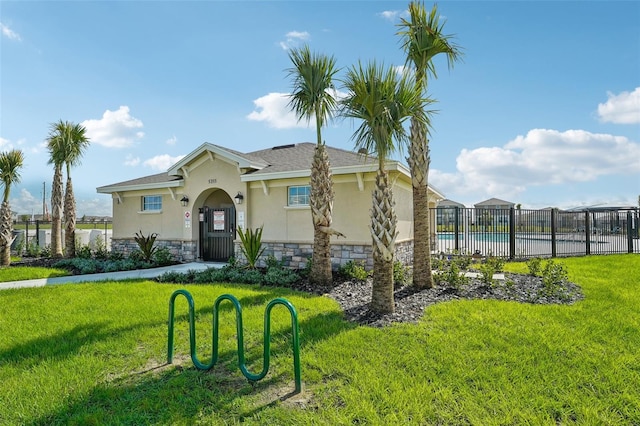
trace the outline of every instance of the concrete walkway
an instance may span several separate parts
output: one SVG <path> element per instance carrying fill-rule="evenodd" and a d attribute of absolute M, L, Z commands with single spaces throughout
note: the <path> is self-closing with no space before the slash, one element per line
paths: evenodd
<path fill-rule="evenodd" d="M 75 283 L 99 281 L 111 281 L 135 279 L 151 279 L 161 275 L 166 272 L 186 272 L 190 270 L 200 271 L 205 270 L 211 267 L 219 268 L 225 265 L 225 263 L 203 262 L 192 262 L 162 267 L 137 270 L 103 273 L 80 275 L 74 275 L 51 278 L 47 278 L 0 283 L 0 290 L 21 288 L 38 287 L 42 287 L 48 285 L 58 285 L 62 284 Z"/>

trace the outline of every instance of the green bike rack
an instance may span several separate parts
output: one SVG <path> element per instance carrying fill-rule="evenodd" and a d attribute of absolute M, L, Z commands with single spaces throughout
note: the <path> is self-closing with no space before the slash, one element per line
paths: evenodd
<path fill-rule="evenodd" d="M 169 305 L 168 344 L 168 352 L 167 361 L 170 365 L 173 359 L 174 335 L 174 309 L 175 299 L 180 295 L 184 296 L 187 300 L 189 308 L 189 335 L 191 360 L 198 370 L 210 370 L 218 361 L 219 313 L 219 305 L 225 300 L 231 301 L 235 307 L 236 315 L 236 321 L 238 357 L 238 366 L 242 373 L 249 381 L 253 382 L 263 379 L 268 372 L 270 361 L 270 329 L 271 311 L 273 307 L 279 304 L 284 306 L 290 311 L 293 338 L 292 340 L 294 367 L 295 387 L 296 394 L 302 391 L 301 379 L 301 372 L 299 346 L 299 334 L 297 313 L 295 307 L 287 300 L 283 298 L 273 299 L 266 307 L 264 317 L 264 335 L 263 368 L 259 374 L 254 374 L 248 371 L 245 361 L 242 316 L 242 308 L 237 298 L 229 294 L 223 294 L 216 299 L 213 309 L 213 329 L 212 344 L 213 350 L 211 362 L 207 364 L 202 363 L 198 358 L 196 353 L 195 306 L 193 298 L 187 290 L 181 289 L 174 292 L 170 298 Z"/>

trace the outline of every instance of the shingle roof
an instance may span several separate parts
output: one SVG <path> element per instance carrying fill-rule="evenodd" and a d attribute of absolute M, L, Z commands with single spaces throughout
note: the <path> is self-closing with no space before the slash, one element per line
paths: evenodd
<path fill-rule="evenodd" d="M 254 175 L 303 170 L 309 170 L 312 162 L 316 147 L 316 143 L 305 142 L 266 149 L 249 153 L 248 155 L 262 159 L 268 166 L 260 170 L 253 172 Z M 375 161 L 374 157 L 366 157 L 361 154 L 328 146 L 326 148 L 331 166 L 332 167 L 354 166 L 366 164 L 370 164 Z"/>
<path fill-rule="evenodd" d="M 98 193 L 105 189 L 117 186 L 119 187 L 138 186 L 144 185 L 163 184 L 176 181 L 181 181 L 183 178 L 180 176 L 170 176 L 165 172 L 156 174 L 112 184 L 96 188 Z"/>
<path fill-rule="evenodd" d="M 247 153 L 242 153 L 219 145 L 209 144 L 221 150 L 248 160 L 248 162 L 267 166 L 248 172 L 253 176 L 267 176 L 273 173 L 281 173 L 310 170 L 311 165 L 316 145 L 315 143 L 306 142 L 297 144 L 285 145 Z M 355 166 L 370 165 L 377 163 L 376 157 L 368 156 L 350 151 L 326 146 L 331 168 Z M 111 192 L 120 187 L 124 188 L 133 186 L 163 184 L 182 180 L 182 176 L 173 176 L 165 172 L 104 186 L 97 188 L 97 192 Z"/>

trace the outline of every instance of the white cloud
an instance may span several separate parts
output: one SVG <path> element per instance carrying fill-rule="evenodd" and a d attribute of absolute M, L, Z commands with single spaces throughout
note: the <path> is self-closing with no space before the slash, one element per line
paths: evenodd
<path fill-rule="evenodd" d="M 123 164 L 126 166 L 137 166 L 140 162 L 141 161 L 139 157 L 134 157 L 133 155 L 129 154 L 125 157 L 125 160 Z"/>
<path fill-rule="evenodd" d="M 475 194 L 476 198 L 488 197 L 513 198 L 525 191 L 529 186 L 558 185 L 593 181 L 603 176 L 614 175 L 640 175 L 640 144 L 629 140 L 625 137 L 602 134 L 596 134 L 581 130 L 569 130 L 564 132 L 542 129 L 533 129 L 524 136 L 519 136 L 501 147 L 483 147 L 471 150 L 463 149 L 457 158 L 457 173 L 445 173 L 432 170 L 430 182 L 447 193 L 452 192 L 459 195 Z"/>
<path fill-rule="evenodd" d="M 259 98 L 253 101 L 257 110 L 250 113 L 247 118 L 253 121 L 264 121 L 271 127 L 278 129 L 297 128 L 303 128 L 308 127 L 306 121 L 299 121 L 296 115 L 290 109 L 288 105 L 289 101 L 289 94 L 273 92 Z"/>
<path fill-rule="evenodd" d="M 172 137 L 167 140 L 166 139 L 166 144 L 169 145 L 174 145 L 176 144 L 178 140 L 176 136 L 174 134 Z"/>
<path fill-rule="evenodd" d="M 159 171 L 165 171 L 177 162 L 184 158 L 184 155 L 173 157 L 167 154 L 158 155 L 149 159 L 144 161 L 143 165 Z"/>
<path fill-rule="evenodd" d="M 0 148 L 5 149 L 11 149 L 13 145 L 11 143 L 9 140 L 4 138 L 0 137 Z"/>
<path fill-rule="evenodd" d="M 380 16 L 390 21 L 394 21 L 401 13 L 401 11 L 396 10 L 394 11 L 384 11 L 379 13 L 379 17 Z"/>
<path fill-rule="evenodd" d="M 1 34 L 11 40 L 17 41 L 21 41 L 21 39 L 20 35 L 4 24 L 0 22 L 0 31 L 3 33 Z"/>
<path fill-rule="evenodd" d="M 388 20 L 392 22 L 396 21 L 397 19 L 401 17 L 406 19 L 409 15 L 408 16 L 408 12 L 405 8 L 405 10 L 389 10 L 378 13 L 378 16 L 382 17 L 384 19 Z"/>
<path fill-rule="evenodd" d="M 279 42 L 280 47 L 284 50 L 288 50 L 296 46 L 301 42 L 307 41 L 310 37 L 310 34 L 305 31 L 291 31 L 286 34 L 286 40 Z"/>
<path fill-rule="evenodd" d="M 284 93 L 272 92 L 253 101 L 256 110 L 247 115 L 248 119 L 254 121 L 265 121 L 269 127 L 279 129 L 302 128 L 308 128 L 315 125 L 313 116 L 308 124 L 306 119 L 299 120 L 295 113 L 290 110 L 289 103 L 290 99 L 288 93 Z M 336 101 L 346 97 L 348 93 L 337 90 L 329 89 Z"/>
<path fill-rule="evenodd" d="M 86 120 L 81 123 L 87 130 L 87 135 L 91 140 L 91 142 L 110 148 L 120 148 L 129 147 L 144 136 L 144 132 L 138 130 L 144 126 L 142 121 L 130 115 L 128 106 L 120 106 L 117 111 L 106 110 L 101 119 L 92 119 Z"/>
<path fill-rule="evenodd" d="M 607 102 L 598 105 L 598 115 L 603 122 L 610 122 L 618 124 L 635 124 L 640 123 L 640 87 L 638 87 L 632 92 L 623 92 L 617 95 L 609 92 Z"/>

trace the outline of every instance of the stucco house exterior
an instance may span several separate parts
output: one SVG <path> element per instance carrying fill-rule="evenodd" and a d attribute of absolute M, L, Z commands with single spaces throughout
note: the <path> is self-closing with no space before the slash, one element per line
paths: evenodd
<path fill-rule="evenodd" d="M 176 259 L 182 261 L 225 261 L 232 257 L 241 258 L 240 243 L 236 229 L 263 227 L 262 241 L 266 247 L 264 255 L 272 255 L 291 268 L 303 267 L 312 254 L 313 230 L 309 202 L 310 167 L 315 148 L 315 143 L 297 143 L 246 153 L 205 142 L 171 167 L 167 172 L 99 187 L 97 193 L 111 194 L 113 202 L 113 221 L 112 250 L 128 253 L 138 247 L 133 238 L 140 230 L 143 234 L 158 233 L 157 244 L 170 250 Z M 332 238 L 332 262 L 335 269 L 350 260 L 362 260 L 372 268 L 370 223 L 371 193 L 374 188 L 377 159 L 361 154 L 327 146 L 332 169 L 335 195 L 332 227 L 345 234 L 346 238 Z M 407 263 L 411 261 L 413 244 L 412 191 L 410 173 L 405 165 L 396 161 L 387 161 L 386 167 L 390 175 L 398 218 L 396 252 L 397 258 Z M 433 208 L 444 196 L 438 191 L 430 188 Z"/>

